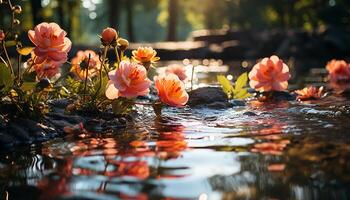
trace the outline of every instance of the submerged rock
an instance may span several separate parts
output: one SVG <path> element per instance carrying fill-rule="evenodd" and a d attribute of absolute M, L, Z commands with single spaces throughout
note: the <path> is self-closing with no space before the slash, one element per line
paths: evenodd
<path fill-rule="evenodd" d="M 7 112 L 2 112 L 0 115 L 0 149 L 8 149 L 19 144 L 29 144 L 46 141 L 47 140 L 56 137 L 62 137 L 67 134 L 66 130 L 74 129 L 74 127 L 79 127 L 78 132 L 82 130 L 87 131 L 90 133 L 99 133 L 105 131 L 112 130 L 112 131 L 123 128 L 133 121 L 133 117 L 126 115 L 116 115 L 109 111 L 101 113 L 92 113 L 88 112 L 76 113 L 66 113 L 65 108 L 68 103 L 67 99 L 50 102 L 51 112 L 40 118 L 34 119 L 30 119 L 23 117 L 13 116 Z"/>
<path fill-rule="evenodd" d="M 227 96 L 222 90 L 220 87 L 202 87 L 189 92 L 189 100 L 187 104 L 192 107 L 206 107 L 219 109 L 232 107 L 234 105 L 233 104 L 229 102 Z"/>

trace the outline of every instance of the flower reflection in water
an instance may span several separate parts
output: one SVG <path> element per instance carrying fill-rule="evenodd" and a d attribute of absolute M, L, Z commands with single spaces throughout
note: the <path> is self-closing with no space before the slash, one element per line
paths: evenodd
<path fill-rule="evenodd" d="M 58 163 L 57 168 L 58 173 L 46 177 L 39 182 L 38 186 L 43 192 L 42 199 L 51 199 L 55 197 L 69 196 L 76 195 L 75 191 L 88 190 L 87 192 L 91 192 L 100 194 L 113 193 L 117 193 L 119 198 L 126 199 L 147 199 L 147 197 L 138 186 L 134 190 L 131 186 L 138 183 L 142 188 L 149 184 L 147 180 L 158 179 L 171 179 L 187 176 L 182 174 L 173 174 L 172 170 L 162 170 L 162 161 L 173 159 L 181 156 L 181 152 L 187 150 L 187 144 L 183 131 L 185 127 L 179 126 L 175 126 L 163 129 L 158 123 L 157 133 L 155 139 L 149 138 L 149 134 L 135 134 L 131 136 L 128 134 L 105 138 L 87 134 L 86 137 L 80 139 L 74 142 L 66 143 L 68 151 L 64 161 Z M 44 150 L 43 153 L 55 157 L 54 150 Z M 133 189 L 124 190 L 126 185 Z"/>

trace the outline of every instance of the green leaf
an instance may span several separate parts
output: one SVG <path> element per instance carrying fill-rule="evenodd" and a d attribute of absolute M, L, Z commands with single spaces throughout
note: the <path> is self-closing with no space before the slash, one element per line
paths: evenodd
<path fill-rule="evenodd" d="M 249 94 L 247 88 L 242 88 L 234 94 L 234 98 L 237 99 L 243 99 L 247 98 L 251 96 L 250 92 Z"/>
<path fill-rule="evenodd" d="M 23 81 L 28 82 L 35 82 L 36 80 L 36 73 L 34 70 L 33 72 L 27 73 L 26 72 L 23 76 Z"/>
<path fill-rule="evenodd" d="M 30 91 L 35 89 L 37 83 L 35 82 L 24 82 L 21 87 L 22 90 L 25 91 Z"/>
<path fill-rule="evenodd" d="M 16 41 L 6 41 L 5 44 L 6 47 L 9 47 L 16 46 L 17 42 L 16 44 Z"/>
<path fill-rule="evenodd" d="M 226 93 L 229 98 L 231 98 L 231 97 L 233 90 L 233 86 L 232 86 L 230 81 L 224 76 L 222 75 L 218 75 L 217 78 L 218 82 L 220 83 L 222 87 L 224 92 Z"/>
<path fill-rule="evenodd" d="M 103 76 L 102 78 L 101 87 L 99 91 L 98 96 L 101 96 L 105 94 L 105 92 L 106 86 L 108 82 L 108 78 L 107 76 Z M 97 80 L 94 83 L 94 88 L 96 92 L 99 88 L 99 79 L 95 79 Z"/>
<path fill-rule="evenodd" d="M 241 74 L 237 79 L 235 83 L 235 90 L 239 91 L 240 90 L 247 84 L 248 80 L 248 75 L 246 71 L 245 73 Z"/>
<path fill-rule="evenodd" d="M 6 92 L 13 86 L 14 80 L 14 79 L 10 71 L 10 70 L 5 64 L 1 63 L 0 64 L 0 85 L 1 91 Z"/>
<path fill-rule="evenodd" d="M 113 113 L 118 114 L 125 114 L 130 112 L 131 111 L 134 104 L 134 101 L 131 99 L 123 98 L 119 98 L 114 100 L 113 99 L 112 105 L 112 109 Z"/>

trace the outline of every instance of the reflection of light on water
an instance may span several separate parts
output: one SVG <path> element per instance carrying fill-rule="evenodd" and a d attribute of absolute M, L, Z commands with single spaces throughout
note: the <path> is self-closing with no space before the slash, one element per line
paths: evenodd
<path fill-rule="evenodd" d="M 207 200 L 208 199 L 208 195 L 206 193 L 202 193 L 202 195 L 201 193 L 198 199 L 199 200 Z"/>

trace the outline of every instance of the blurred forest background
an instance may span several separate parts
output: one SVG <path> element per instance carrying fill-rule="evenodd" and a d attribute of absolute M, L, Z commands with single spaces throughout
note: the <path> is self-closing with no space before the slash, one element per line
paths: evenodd
<path fill-rule="evenodd" d="M 97 36 L 106 25 L 117 28 L 122 36 L 133 42 L 185 41 L 183 40 L 206 42 L 207 52 L 205 56 L 214 57 L 228 48 L 228 56 L 233 54 L 237 57 L 257 57 L 265 54 L 278 52 L 287 56 L 326 56 L 330 53 L 334 56 L 341 57 L 348 56 L 350 49 L 350 0 L 345 0 L 13 0 L 13 4 L 20 4 L 24 11 L 20 18 L 22 31 L 27 31 L 37 24 L 44 21 L 50 21 L 58 23 L 68 34 L 74 44 L 86 46 L 99 44 L 99 40 Z M 3 10 L 0 14 L 0 25 L 5 28 L 9 18 Z M 260 48 L 256 52 L 251 50 L 255 48 Z M 197 31 L 206 29 L 211 31 Z M 311 52 L 315 50 L 320 53 Z"/>

